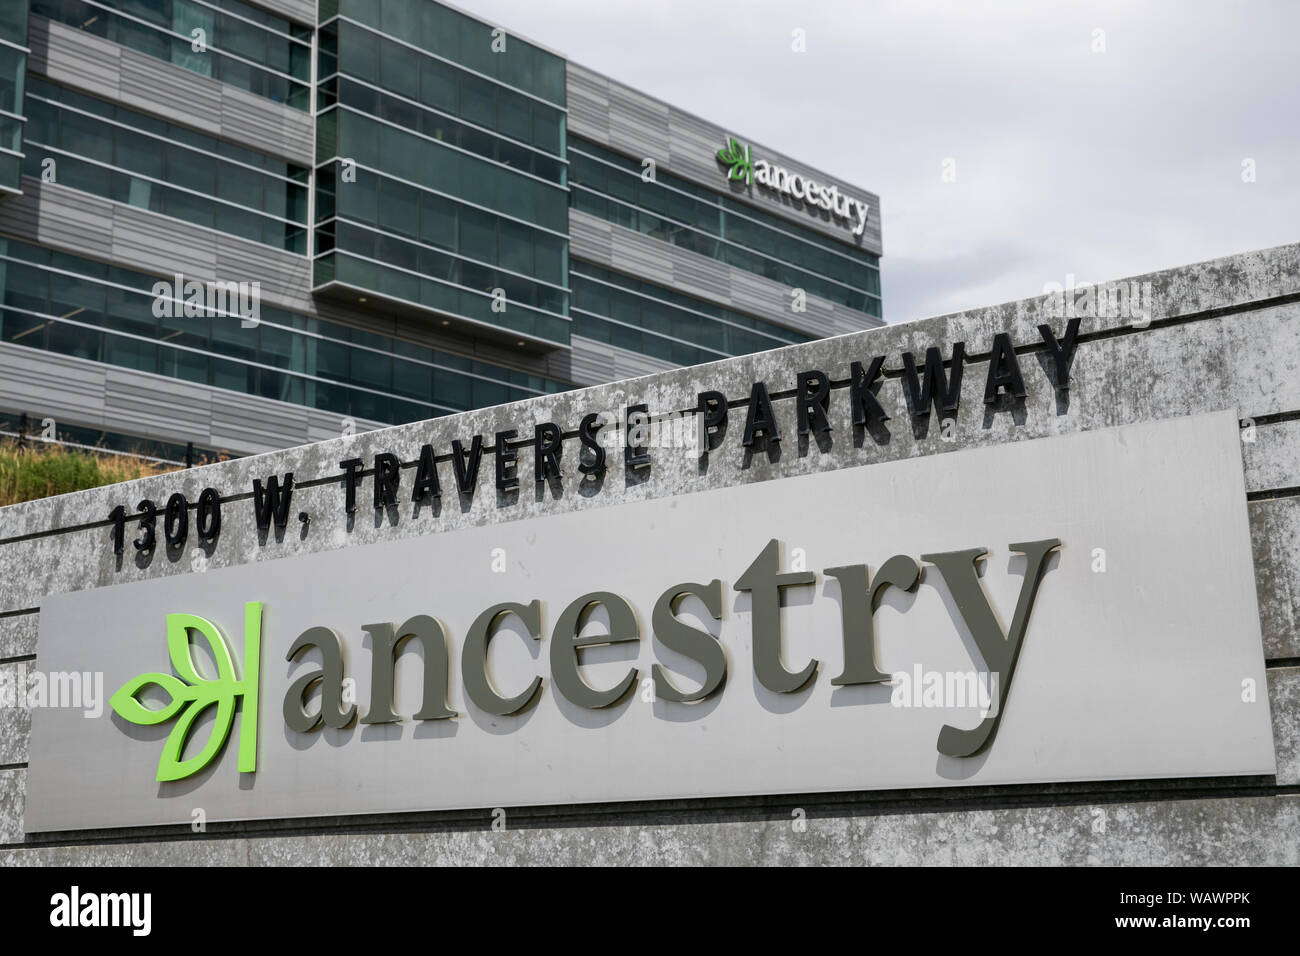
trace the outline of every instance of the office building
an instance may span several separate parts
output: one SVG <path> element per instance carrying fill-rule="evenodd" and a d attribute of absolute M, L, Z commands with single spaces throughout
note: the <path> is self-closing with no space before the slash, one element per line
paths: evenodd
<path fill-rule="evenodd" d="M 253 453 L 760 351 L 881 325 L 880 206 L 875 195 L 576 64 L 499 26 L 430 0 L 155 0 L 33 0 L 8 4 L 0 26 L 0 195 L 0 432 L 53 430 L 62 440 L 138 451 L 171 461 Z"/>

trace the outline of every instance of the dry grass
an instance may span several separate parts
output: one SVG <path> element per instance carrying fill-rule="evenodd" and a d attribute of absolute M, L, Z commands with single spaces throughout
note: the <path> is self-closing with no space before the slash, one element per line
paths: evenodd
<path fill-rule="evenodd" d="M 124 455 L 99 454 L 79 449 L 72 449 L 28 439 L 26 447 L 20 447 L 12 440 L 0 441 L 0 506 L 67 493 L 179 470 L 176 466 L 160 464 Z"/>

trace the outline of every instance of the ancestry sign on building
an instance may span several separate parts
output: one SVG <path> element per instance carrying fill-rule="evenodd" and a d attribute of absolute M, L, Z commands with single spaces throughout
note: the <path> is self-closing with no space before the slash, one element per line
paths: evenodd
<path fill-rule="evenodd" d="M 97 717 L 62 707 L 34 711 L 24 829 L 34 831 L 189 822 L 198 807 L 213 821 L 398 811 L 842 790 L 1276 773 L 1236 417 L 1220 411 L 864 465 L 552 512 L 540 495 L 534 512 L 512 521 L 385 537 L 381 520 L 368 542 L 51 596 L 41 603 L 38 666 L 43 672 L 103 672 L 112 703 Z M 351 481 L 314 500 L 339 507 Z"/>

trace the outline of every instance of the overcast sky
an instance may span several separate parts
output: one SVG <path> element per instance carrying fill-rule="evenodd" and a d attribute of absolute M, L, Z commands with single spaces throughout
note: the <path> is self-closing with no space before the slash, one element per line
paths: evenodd
<path fill-rule="evenodd" d="M 951 2 L 943 3 L 813 0 L 458 0 L 461 7 L 609 76 L 880 195 L 883 214 L 882 282 L 885 318 L 892 323 L 1041 294 L 1047 282 L 1101 281 L 1300 240 L 1300 2 Z M 955 159 L 956 182 L 943 182 L 943 161 Z M 805 31 L 806 52 L 792 51 L 794 30 Z M 1253 160 L 1254 182 L 1242 181 L 1245 160 Z"/>

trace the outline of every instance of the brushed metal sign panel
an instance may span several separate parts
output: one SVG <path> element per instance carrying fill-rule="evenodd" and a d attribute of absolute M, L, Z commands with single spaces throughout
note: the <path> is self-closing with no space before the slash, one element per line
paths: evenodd
<path fill-rule="evenodd" d="M 747 794 L 1275 773 L 1237 423 L 1227 411 L 782 479 L 53 596 L 41 608 L 37 668 L 43 672 L 102 672 L 105 696 L 146 671 L 170 673 L 164 626 L 167 613 L 193 613 L 219 624 L 241 663 L 244 602 L 263 601 L 257 771 L 238 772 L 239 718 L 218 758 L 191 778 L 162 784 L 154 778 L 169 726 L 136 727 L 105 708 L 98 718 L 66 706 L 34 708 L 25 820 L 28 832 L 190 822 L 199 809 L 209 821 Z M 890 557 L 987 547 L 982 586 L 1004 629 L 1011 623 L 1026 567 L 1008 544 L 1060 538 L 1042 578 L 995 740 L 975 757 L 945 757 L 935 747 L 941 726 L 976 727 L 979 703 L 921 694 L 927 675 L 979 673 L 986 665 L 943 578 L 932 565 L 915 591 L 886 590 L 875 618 L 880 669 L 920 679 L 915 693 L 887 684 L 833 686 L 844 662 L 839 585 L 824 569 L 865 562 L 874 572 Z M 360 713 L 370 706 L 371 640 L 362 626 L 421 614 L 438 617 L 450 638 L 449 720 L 416 721 L 422 679 L 419 651 L 406 652 L 397 666 L 396 723 L 296 732 L 286 727 L 281 708 L 291 682 L 319 665 L 316 651 L 290 664 L 285 653 L 303 630 L 326 625 L 339 633 Z M 570 601 L 592 591 L 615 592 L 636 610 L 641 640 L 582 649 L 582 675 L 595 688 L 610 688 L 636 667 L 636 689 L 611 708 L 577 707 L 559 692 L 549 670 L 553 627 Z M 670 584 L 717 579 L 724 583 L 723 619 L 713 623 L 696 597 L 682 603 L 678 616 L 711 628 L 726 652 L 728 673 L 721 691 L 697 704 L 656 700 L 647 681 L 657 662 L 683 690 L 699 686 L 704 667 L 666 648 L 651 634 L 651 610 Z M 791 671 L 819 659 L 815 679 L 795 693 L 773 693 L 759 682 L 752 662 L 750 597 L 733 586 L 773 537 L 782 543 L 781 568 L 816 571 L 816 584 L 784 591 L 784 661 Z M 468 701 L 460 667 L 466 633 L 478 613 L 501 601 L 543 604 L 540 642 L 510 618 L 489 646 L 492 681 L 508 697 L 540 675 L 543 689 L 533 706 L 512 717 L 487 714 Z M 208 736 L 209 713 L 189 746 L 200 749 Z"/>

